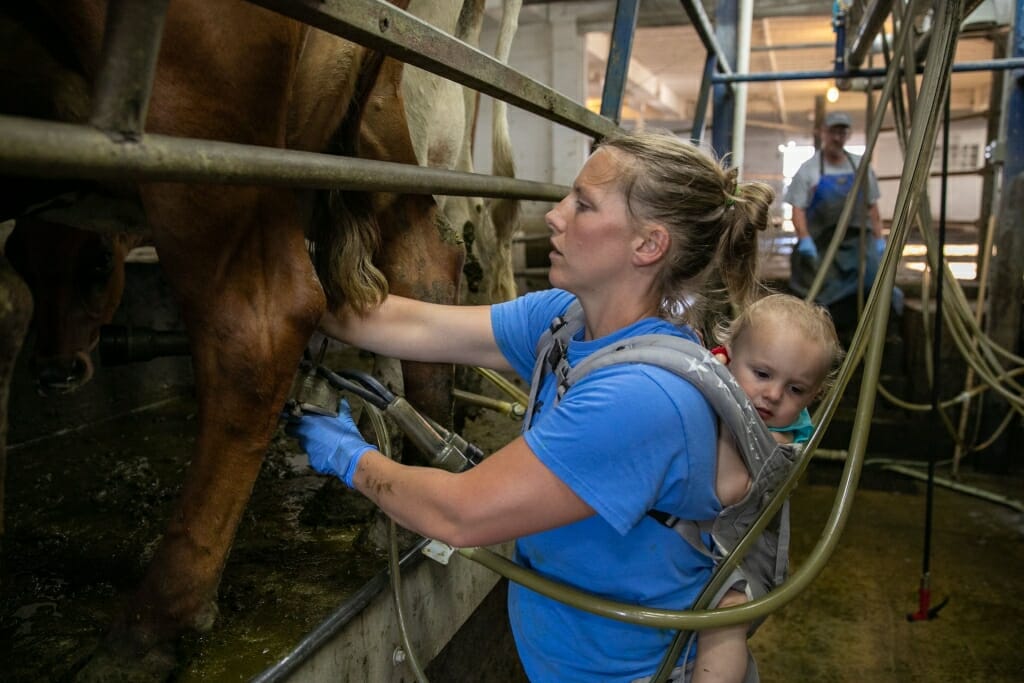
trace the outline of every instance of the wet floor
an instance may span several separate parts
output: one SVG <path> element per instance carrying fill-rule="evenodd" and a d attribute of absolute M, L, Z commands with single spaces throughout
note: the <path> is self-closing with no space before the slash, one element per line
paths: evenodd
<path fill-rule="evenodd" d="M 867 468 L 839 544 L 821 574 L 794 601 L 769 617 L 749 642 L 765 683 L 1019 683 L 1024 680 L 1024 610 L 1017 594 L 1024 563 L 1024 516 L 1015 510 L 944 489 L 935 490 L 931 562 L 932 607 L 949 599 L 934 619 L 910 622 L 906 615 L 918 612 L 926 486 L 899 476 Z M 432 681 L 473 681 L 477 683 L 527 683 L 514 654 L 500 588 L 428 669 Z M 833 506 L 839 470 L 833 463 L 813 463 L 791 499 L 793 528 L 792 561 L 794 569 L 804 563 L 816 544 Z M 964 483 L 1020 499 L 1024 477 L 963 472 Z"/>
<path fill-rule="evenodd" d="M 926 495 L 924 484 L 870 467 L 865 471 L 848 524 L 828 565 L 804 593 L 765 623 L 751 642 L 766 681 L 1024 681 L 1024 612 L 1016 591 L 1024 565 L 1024 519 L 1013 509 L 941 488 L 936 490 L 930 555 L 932 604 L 950 599 L 934 620 L 909 622 L 905 615 L 918 611 Z M 9 454 L 7 529 L 0 569 L 0 681 L 56 681 L 94 648 L 124 595 L 138 581 L 159 536 L 180 483 L 196 427 L 193 401 L 187 394 L 159 402 L 145 410 L 25 444 Z M 187 664 L 174 676 L 176 681 L 244 681 L 276 662 L 351 593 L 384 568 L 387 558 L 364 536 L 372 511 L 334 481 L 312 474 L 290 440 L 279 436 L 272 445 L 224 572 L 219 603 L 221 614 L 214 631 L 182 644 Z M 833 505 L 837 465 L 815 463 L 793 496 L 793 563 L 799 567 L 814 546 Z M 434 681 L 522 681 L 510 650 L 500 598 L 484 617 L 484 630 L 506 647 L 505 660 L 489 652 L 484 661 L 478 637 L 459 657 L 468 668 L 445 668 Z M 1020 500 L 1024 492 L 1020 470 L 995 476 L 967 465 L 962 473 L 963 482 Z M 506 418 L 486 414 L 466 431 L 488 448 L 511 436 L 518 427 Z"/>
<path fill-rule="evenodd" d="M 157 543 L 182 480 L 195 431 L 194 406 L 190 400 L 176 400 L 150 410 L 15 451 L 9 459 L 7 536 L 4 542 L 0 618 L 0 679 L 7 681 L 56 680 L 93 649 L 126 593 L 138 582 Z M 184 643 L 188 663 L 175 680 L 246 680 L 290 651 L 296 642 L 347 596 L 384 567 L 384 555 L 358 541 L 372 510 L 359 499 L 311 472 L 291 440 L 280 436 L 271 447 L 226 567 L 219 595 L 220 617 L 213 632 Z"/>
<path fill-rule="evenodd" d="M 835 552 L 820 575 L 796 600 L 768 619 L 751 641 L 764 680 L 834 682 L 858 681 L 985 682 L 1024 682 L 1024 608 L 1018 598 L 1019 579 L 1024 573 L 1024 516 L 1016 510 L 943 488 L 935 489 L 930 558 L 931 606 L 949 600 L 933 620 L 908 621 L 907 615 L 918 613 L 925 538 L 926 484 L 868 467 L 855 497 L 850 518 Z M 835 465 L 814 465 L 806 483 L 796 490 L 792 500 L 794 527 L 793 560 L 796 567 L 805 560 L 817 541 L 834 500 Z M 963 470 L 962 483 L 1022 500 L 1024 478 Z"/>

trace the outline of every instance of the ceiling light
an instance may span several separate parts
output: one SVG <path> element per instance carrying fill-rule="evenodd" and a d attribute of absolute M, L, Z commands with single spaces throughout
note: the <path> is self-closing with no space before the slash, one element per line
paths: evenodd
<path fill-rule="evenodd" d="M 839 92 L 836 86 L 832 86 L 827 89 L 826 98 L 829 103 L 836 103 L 839 97 Z"/>

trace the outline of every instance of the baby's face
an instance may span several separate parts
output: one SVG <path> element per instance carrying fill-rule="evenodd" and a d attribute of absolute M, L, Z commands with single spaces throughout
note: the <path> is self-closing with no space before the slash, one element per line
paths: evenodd
<path fill-rule="evenodd" d="M 810 339 L 795 327 L 768 320 L 761 321 L 749 328 L 730 350 L 731 360 L 729 368 L 765 423 L 770 427 L 783 428 L 793 423 L 799 415 L 814 399 L 821 388 L 827 373 L 826 351 L 817 340 Z"/>

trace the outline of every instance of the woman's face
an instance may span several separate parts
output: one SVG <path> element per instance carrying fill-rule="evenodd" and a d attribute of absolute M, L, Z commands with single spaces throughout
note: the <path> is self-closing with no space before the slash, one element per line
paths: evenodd
<path fill-rule="evenodd" d="M 631 267 L 631 256 L 635 242 L 642 240 L 632 227 L 625 200 L 615 180 L 620 170 L 615 151 L 601 148 L 591 155 L 576 178 L 571 192 L 545 215 L 546 223 L 552 232 L 549 277 L 551 284 L 579 295 L 616 282 L 618 275 Z"/>

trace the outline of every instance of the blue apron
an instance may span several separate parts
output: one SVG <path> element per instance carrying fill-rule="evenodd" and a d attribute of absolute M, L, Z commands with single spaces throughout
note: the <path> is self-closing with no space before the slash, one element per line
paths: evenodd
<path fill-rule="evenodd" d="M 873 238 L 868 227 L 868 211 L 861 192 L 853 212 L 847 232 L 827 273 L 821 290 L 816 298 L 818 303 L 828 306 L 857 292 L 858 269 L 861 258 L 861 231 L 867 231 L 865 243 L 865 257 L 866 261 L 864 291 L 869 291 L 878 269 L 880 258 L 872 243 Z M 830 243 L 854 180 L 856 165 L 849 153 L 844 153 L 852 169 L 850 173 L 826 175 L 824 171 L 824 156 L 819 154 L 820 169 L 818 182 L 806 211 L 808 230 L 820 254 L 824 254 Z M 791 258 L 791 289 L 804 296 L 809 289 L 819 265 L 819 260 L 799 253 L 794 249 Z"/>

